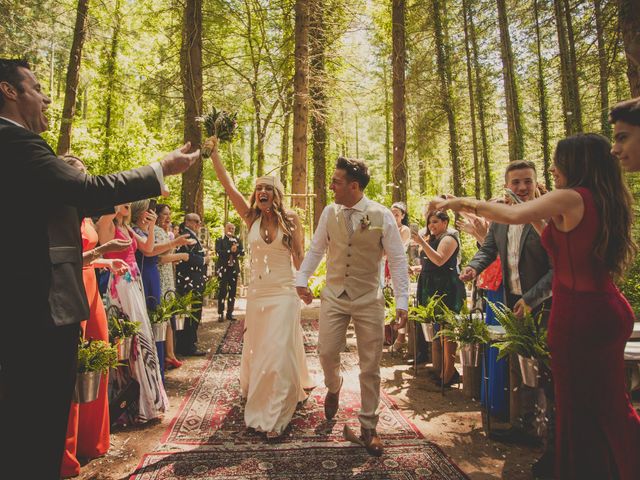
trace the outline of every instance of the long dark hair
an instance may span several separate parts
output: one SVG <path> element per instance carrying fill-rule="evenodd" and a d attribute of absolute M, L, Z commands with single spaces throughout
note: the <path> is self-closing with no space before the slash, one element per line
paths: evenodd
<path fill-rule="evenodd" d="M 598 134 L 589 133 L 575 135 L 559 141 L 556 148 L 554 162 L 567 179 L 566 188 L 585 187 L 592 192 L 595 204 L 600 216 L 601 226 L 595 243 L 595 254 L 605 265 L 614 278 L 620 278 L 638 250 L 633 238 L 631 228 L 633 219 L 632 208 L 632 197 L 624 180 L 619 160 L 611 152 L 611 145 L 606 138 Z"/>
<path fill-rule="evenodd" d="M 427 242 L 429 242 L 435 238 L 431 233 L 429 229 L 429 222 L 431 218 L 435 216 L 437 218 L 441 221 L 446 222 L 448 228 L 450 221 L 450 217 L 445 211 L 436 210 L 428 213 L 426 217 L 426 225 L 425 225 L 427 236 Z"/>

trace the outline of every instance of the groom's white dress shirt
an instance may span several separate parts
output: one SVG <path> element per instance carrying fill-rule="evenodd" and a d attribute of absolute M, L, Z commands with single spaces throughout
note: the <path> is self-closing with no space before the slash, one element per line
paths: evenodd
<path fill-rule="evenodd" d="M 407 310 L 409 285 L 406 256 L 405 252 L 394 217 L 390 210 L 385 208 L 383 220 L 382 245 L 387 257 L 392 279 L 397 308 Z M 296 278 L 296 286 L 307 287 L 309 279 L 315 271 L 326 252 L 329 242 L 327 230 L 327 218 L 331 213 L 332 209 L 324 208 L 312 240 L 309 250 L 306 254 Z M 354 211 L 351 217 L 353 231 L 357 231 L 365 215 L 366 206 L 372 201 L 364 197 L 352 207 Z M 348 207 L 339 204 L 340 211 Z"/>

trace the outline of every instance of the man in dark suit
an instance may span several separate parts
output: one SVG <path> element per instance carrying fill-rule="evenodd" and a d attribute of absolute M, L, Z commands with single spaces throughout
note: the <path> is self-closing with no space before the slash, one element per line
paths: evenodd
<path fill-rule="evenodd" d="M 501 258 L 505 304 L 518 316 L 522 316 L 526 311 L 531 310 L 536 314 L 543 310 L 549 311 L 551 296 L 552 268 L 548 255 L 541 243 L 539 235 L 533 225 L 506 225 L 493 222 L 482 246 L 459 277 L 464 281 L 472 280 L 495 260 L 498 254 Z M 534 420 L 535 391 L 522 386 L 517 362 L 510 362 L 510 417 L 513 428 L 507 431 L 493 431 L 491 437 L 495 439 L 507 441 L 524 439 L 523 430 L 532 433 Z M 530 201 L 535 198 L 537 186 L 535 164 L 528 161 L 513 161 L 508 165 L 505 174 L 505 186 L 515 194 L 520 202 Z M 551 419 L 547 429 L 547 448 L 537 467 L 546 473 L 553 467 L 553 421 Z M 552 403 L 552 389 L 548 387 L 545 392 L 549 398 L 548 403 Z"/>
<path fill-rule="evenodd" d="M 207 278 L 207 267 L 209 259 L 199 240 L 197 233 L 202 223 L 198 213 L 189 213 L 185 215 L 183 233 L 189 234 L 191 239 L 195 241 L 191 244 L 183 246 L 177 249 L 177 253 L 187 253 L 189 257 L 188 261 L 179 262 L 176 267 L 176 285 L 178 294 L 183 295 L 189 292 L 193 292 L 193 298 L 196 302 L 191 312 L 193 318 L 188 318 L 185 323 L 184 329 L 176 332 L 176 352 L 185 356 L 202 356 L 207 353 L 197 349 L 197 330 L 201 319 L 203 294 Z"/>
<path fill-rule="evenodd" d="M 223 321 L 224 313 L 225 299 L 227 299 L 227 311 L 226 316 L 227 320 L 234 320 L 233 315 L 237 285 L 237 280 L 240 269 L 239 258 L 245 255 L 240 239 L 235 236 L 235 226 L 232 222 L 225 225 L 225 235 L 216 240 L 215 247 L 217 258 L 215 268 L 219 279 L 218 304 L 219 321 Z"/>
<path fill-rule="evenodd" d="M 12 225 L 13 233 L 2 236 L 1 249 L 7 254 L 3 260 L 3 285 L 0 289 L 1 318 L 0 323 L 0 461 L 0 477 L 9 479 L 32 478 L 41 480 L 58 479 L 65 440 L 67 423 L 76 374 L 77 346 L 80 332 L 79 323 L 89 317 L 89 309 L 82 277 L 83 262 L 80 223 L 83 217 L 113 211 L 114 205 L 159 195 L 163 185 L 163 177 L 185 171 L 200 153 L 185 154 L 188 145 L 167 155 L 160 163 L 117 174 L 92 177 L 60 160 L 40 135 L 48 126 L 46 111 L 51 101 L 41 90 L 39 83 L 25 61 L 0 59 L 0 163 L 5 181 L 0 189 L 5 221 Z M 33 462 L 19 461 L 27 455 Z"/>

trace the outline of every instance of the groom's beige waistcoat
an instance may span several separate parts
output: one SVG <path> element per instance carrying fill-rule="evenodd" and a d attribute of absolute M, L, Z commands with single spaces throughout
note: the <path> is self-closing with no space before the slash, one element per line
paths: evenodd
<path fill-rule="evenodd" d="M 382 238 L 383 234 L 384 206 L 368 200 L 364 212 L 353 212 L 362 221 L 354 222 L 354 233 L 349 237 L 342 208 L 335 204 L 331 206 L 333 209 L 327 220 L 327 232 L 329 239 L 329 244 L 327 252 L 327 271 L 326 278 L 327 286 L 337 298 L 344 292 L 353 300 L 367 293 L 377 290 L 380 286 L 380 264 L 383 254 Z"/>

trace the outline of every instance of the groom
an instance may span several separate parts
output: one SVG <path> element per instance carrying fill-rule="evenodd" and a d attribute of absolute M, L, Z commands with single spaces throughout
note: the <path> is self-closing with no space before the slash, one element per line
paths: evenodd
<path fill-rule="evenodd" d="M 383 451 L 382 443 L 376 432 L 380 391 L 380 366 L 384 336 L 385 301 L 380 286 L 380 266 L 383 254 L 387 255 L 396 297 L 398 328 L 404 327 L 407 320 L 408 296 L 408 267 L 401 239 L 393 216 L 389 209 L 365 197 L 363 192 L 370 179 L 368 168 L 363 161 L 339 157 L 337 161 L 330 188 L 335 193 L 335 203 L 326 207 L 323 211 L 307 254 L 301 266 L 296 279 L 297 293 L 304 302 L 309 304 L 313 297 L 307 283 L 326 251 L 327 255 L 326 289 L 322 290 L 319 329 L 319 355 L 328 392 L 325 398 L 325 416 L 330 421 L 337 412 L 343 379 L 340 374 L 340 352 L 345 351 L 347 326 L 352 318 L 357 341 L 360 369 L 361 409 L 359 415 L 361 430 L 360 441 L 371 455 L 380 456 Z"/>

